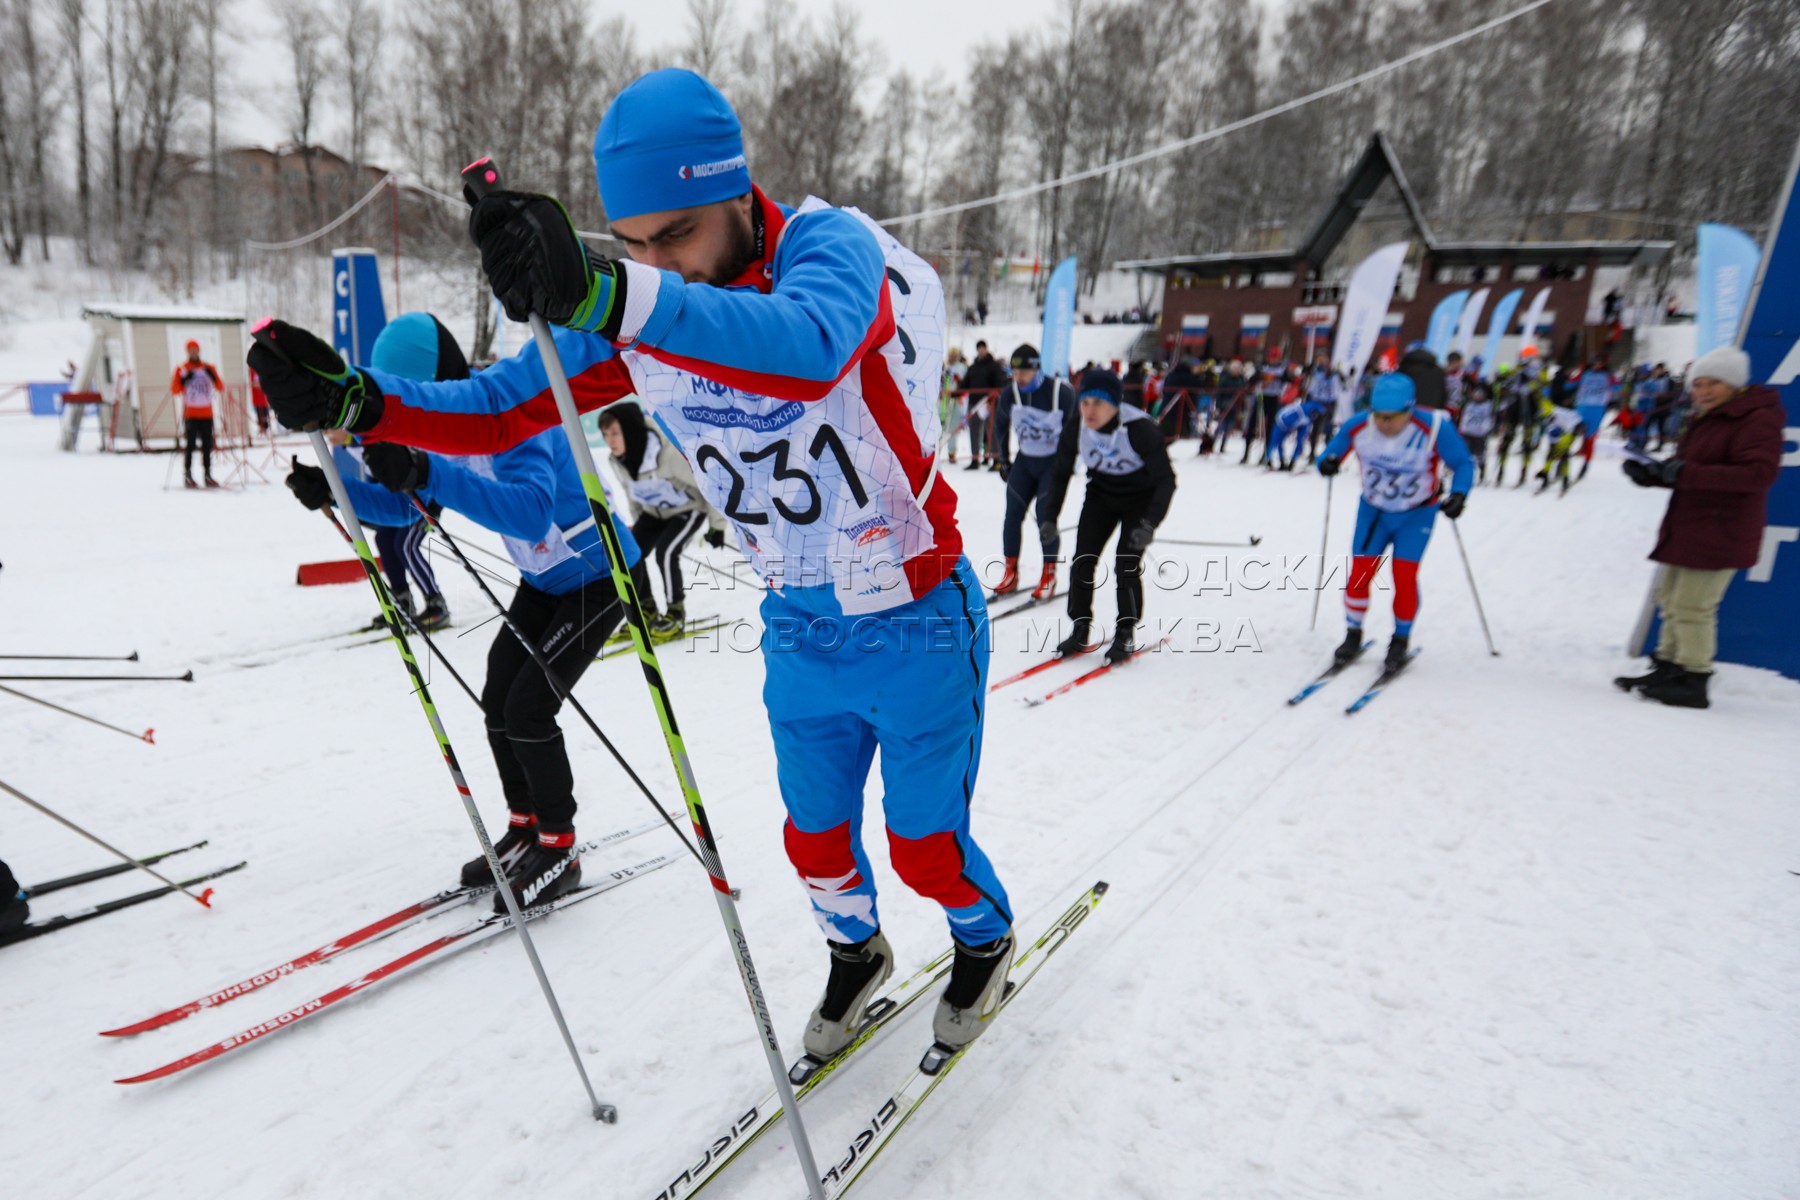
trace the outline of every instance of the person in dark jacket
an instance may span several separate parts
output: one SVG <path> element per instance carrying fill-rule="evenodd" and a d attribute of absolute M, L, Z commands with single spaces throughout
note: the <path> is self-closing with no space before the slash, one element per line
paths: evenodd
<path fill-rule="evenodd" d="M 1670 460 L 1627 459 L 1623 470 L 1639 486 L 1671 488 L 1672 493 L 1651 559 L 1660 564 L 1654 591 L 1662 628 L 1648 674 L 1615 679 L 1617 685 L 1673 706 L 1705 708 L 1716 640 L 1718 606 L 1735 571 L 1758 563 L 1767 516 L 1767 495 L 1778 477 L 1784 445 L 1785 410 L 1772 387 L 1748 384 L 1750 363 L 1742 349 L 1719 346 L 1695 361 L 1689 375 L 1695 414 Z"/>
<path fill-rule="evenodd" d="M 1077 527 L 1069 597 L 1070 634 L 1057 648 L 1064 658 L 1090 650 L 1093 593 L 1100 554 L 1116 529 L 1120 532 L 1115 565 L 1118 594 L 1118 622 L 1106 659 L 1117 664 L 1134 653 L 1134 632 L 1142 614 L 1142 555 L 1169 509 L 1176 483 L 1160 428 L 1143 410 L 1124 403 L 1120 379 L 1111 371 L 1096 369 L 1084 373 L 1078 387 L 1079 420 L 1066 425 L 1059 443 L 1048 505 L 1039 509 L 1045 540 L 1054 529 L 1078 456 L 1087 466 L 1088 484 Z"/>
<path fill-rule="evenodd" d="M 965 469 L 975 470 L 987 465 L 998 466 L 998 459 L 991 450 L 990 423 L 999 391 L 1011 381 L 1007 369 L 992 356 L 985 341 L 977 341 L 976 356 L 965 372 L 962 385 L 966 392 L 967 426 L 971 442 L 971 461 Z"/>
<path fill-rule="evenodd" d="M 1397 370 L 1411 379 L 1414 385 L 1417 407 L 1428 409 L 1445 409 L 1448 403 L 1448 387 L 1444 368 L 1438 362 L 1434 354 L 1427 348 L 1420 346 L 1407 351 L 1399 361 Z"/>

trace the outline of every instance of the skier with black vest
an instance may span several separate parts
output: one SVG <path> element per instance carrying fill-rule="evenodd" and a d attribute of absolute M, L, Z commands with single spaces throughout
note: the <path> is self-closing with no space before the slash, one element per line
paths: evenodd
<path fill-rule="evenodd" d="M 1078 387 L 1079 422 L 1067 426 L 1059 444 L 1046 525 L 1055 526 L 1078 457 L 1087 465 L 1088 485 L 1078 523 L 1069 597 L 1070 635 L 1056 648 L 1064 658 L 1088 650 L 1093 627 L 1092 604 L 1099 556 L 1116 528 L 1120 532 L 1115 567 L 1118 592 L 1118 618 L 1113 641 L 1105 656 L 1110 663 L 1122 662 L 1133 654 L 1135 629 L 1142 616 L 1142 555 L 1168 511 L 1177 484 L 1157 421 L 1140 409 L 1123 403 L 1121 382 L 1113 372 L 1097 368 L 1084 374 Z"/>
<path fill-rule="evenodd" d="M 1074 390 L 1067 382 L 1041 372 L 1039 351 L 1029 343 L 1023 343 L 1011 355 L 1012 382 L 1000 393 L 995 420 L 995 450 L 1007 488 L 1003 533 L 1004 575 L 995 589 L 996 596 L 1012 593 L 1018 589 L 1023 523 L 1027 507 L 1035 502 L 1043 558 L 1040 580 L 1032 593 L 1033 600 L 1043 600 L 1054 594 L 1061 535 L 1049 509 L 1058 445 L 1078 420 Z M 1010 442 L 1016 429 L 1019 445 L 1017 457 L 1012 456 Z"/>

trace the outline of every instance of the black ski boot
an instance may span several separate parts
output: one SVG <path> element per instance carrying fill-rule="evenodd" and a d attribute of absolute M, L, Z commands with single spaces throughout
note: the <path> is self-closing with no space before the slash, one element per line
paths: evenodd
<path fill-rule="evenodd" d="M 830 973 L 822 999 L 813 1012 L 805 1031 L 804 1044 L 806 1054 L 820 1063 L 827 1062 L 841 1052 L 854 1040 L 876 991 L 892 974 L 893 953 L 885 937 L 878 931 L 863 941 L 852 944 L 828 942 L 831 959 Z"/>
<path fill-rule="evenodd" d="M 450 623 L 450 615 L 444 597 L 440 594 L 433 593 L 426 596 L 424 607 L 417 617 L 417 623 L 422 630 L 429 632 L 447 627 Z"/>
<path fill-rule="evenodd" d="M 1670 706 L 1703 709 L 1711 706 L 1707 695 L 1710 672 L 1691 672 L 1676 668 L 1676 674 L 1667 680 L 1646 685 L 1642 689 L 1642 695 Z"/>
<path fill-rule="evenodd" d="M 1130 659 L 1136 649 L 1134 638 L 1135 622 L 1121 620 L 1118 624 L 1112 642 L 1104 656 L 1108 664 L 1117 665 Z"/>
<path fill-rule="evenodd" d="M 394 605 L 404 617 L 412 617 L 415 613 L 414 599 L 409 590 L 391 594 Z M 387 627 L 385 615 L 379 611 L 365 628 L 369 631 L 378 632 L 385 631 Z M 403 619 L 401 623 L 403 629 L 409 629 L 409 623 Z"/>
<path fill-rule="evenodd" d="M 573 833 L 550 833 L 540 830 L 537 840 L 528 846 L 522 856 L 509 872 L 506 885 L 511 891 L 521 910 L 543 905 L 578 888 L 582 873 L 579 857 L 574 852 Z M 507 912 L 504 894 L 496 893 L 493 910 L 499 915 Z M 546 844 L 546 838 L 555 838 L 559 844 Z"/>
<path fill-rule="evenodd" d="M 537 838 L 537 826 L 535 817 L 515 813 L 511 815 L 508 830 L 493 846 L 503 871 L 509 873 L 530 846 L 535 845 Z M 482 854 L 461 867 L 460 883 L 465 887 L 477 887 L 489 885 L 494 881 L 486 856 Z"/>
<path fill-rule="evenodd" d="M 1640 689 L 1652 684 L 1658 684 L 1668 681 L 1681 672 L 1681 668 L 1674 663 L 1651 656 L 1651 670 L 1643 675 L 1614 677 L 1613 683 L 1619 688 L 1627 692 Z"/>
<path fill-rule="evenodd" d="M 5 933 L 23 927 L 29 916 L 29 908 L 26 895 L 4 862 L 0 862 L 0 933 Z"/>
<path fill-rule="evenodd" d="M 994 941 L 973 947 L 956 942 L 950 981 L 939 1002 L 934 1021 L 934 1035 L 938 1043 L 953 1050 L 966 1046 L 983 1032 L 1004 998 L 1007 975 L 1014 957 L 1015 937 L 1010 933 Z"/>
<path fill-rule="evenodd" d="M 1089 649 L 1092 627 L 1091 620 L 1084 618 L 1073 621 L 1071 633 L 1056 648 L 1057 655 L 1064 658 L 1072 657 Z"/>
<path fill-rule="evenodd" d="M 1348 665 L 1361 655 L 1364 645 L 1363 630 L 1359 627 L 1347 629 L 1344 641 L 1334 650 L 1334 661 L 1341 665 Z"/>
<path fill-rule="evenodd" d="M 1385 658 L 1385 667 L 1389 670 L 1399 670 L 1405 665 L 1409 657 L 1409 636 L 1396 634 L 1391 640 Z"/>

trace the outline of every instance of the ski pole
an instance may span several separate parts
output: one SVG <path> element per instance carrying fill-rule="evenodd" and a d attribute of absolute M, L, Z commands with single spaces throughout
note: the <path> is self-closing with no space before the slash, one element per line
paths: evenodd
<path fill-rule="evenodd" d="M 191 669 L 181 675 L 136 676 L 108 675 L 0 675 L 0 681 L 14 681 L 121 682 L 194 682 L 194 676 Z"/>
<path fill-rule="evenodd" d="M 412 681 L 414 689 L 509 916 L 591 1104 L 593 1117 L 607 1123 L 617 1122 L 617 1109 L 598 1099 L 514 895 L 494 849 L 400 622 L 398 611 L 382 577 L 335 462 L 320 430 L 308 431 L 312 446 L 377 601 L 382 615 Z M 267 331 L 268 319 L 251 328 L 252 337 L 270 351 L 286 356 Z"/>
<path fill-rule="evenodd" d="M 1499 652 L 1495 646 L 1461 535 L 1458 521 L 1452 521 L 1451 526 L 1475 604 L 1480 622 L 1491 656 L 1499 656 Z"/>
<path fill-rule="evenodd" d="M 148 729 L 141 734 L 134 733 L 126 729 L 0 684 L 0 691 L 124 735 L 154 745 L 153 729 Z"/>
<path fill-rule="evenodd" d="M 1258 546 L 1262 539 L 1259 535 L 1250 534 L 1245 542 L 1236 542 L 1197 540 L 1187 540 L 1158 537 L 1157 542 L 1166 545 L 1205 548 L 1244 548 Z"/>
<path fill-rule="evenodd" d="M 810 1142 L 788 1078 L 786 1065 L 706 812 L 644 617 L 611 516 L 611 511 L 554 341 L 545 318 L 533 312 L 529 321 L 567 441 L 577 465 L 631 631 L 632 640 L 664 737 L 713 885 L 714 897 L 765 1052 L 779 1102 L 789 1117 L 795 1148 L 812 1200 L 826 1200 Z M 471 195 L 477 198 L 502 185 L 499 170 L 486 156 L 464 169 L 461 176 Z"/>
<path fill-rule="evenodd" d="M 84 838 L 154 878 L 164 885 L 180 892 L 204 907 L 209 908 L 214 889 L 208 887 L 198 895 L 188 891 L 186 887 L 166 877 L 150 866 L 134 858 L 1 780 L 0 789 Z"/>
<path fill-rule="evenodd" d="M 512 634 L 543 673 L 552 690 L 578 714 L 688 851 L 704 869 L 708 865 L 693 844 L 573 693 L 571 688 L 556 675 L 538 645 L 518 627 L 509 611 L 500 603 L 475 566 L 463 552 L 457 541 L 446 531 L 413 491 L 407 491 L 405 495 L 466 569 Z"/>
<path fill-rule="evenodd" d="M 1315 589 L 1315 597 L 1309 629 L 1316 630 L 1317 621 L 1325 574 L 1325 558 L 1328 546 L 1329 529 L 1333 484 L 1335 476 L 1327 476 L 1327 490 L 1318 574 Z"/>
<path fill-rule="evenodd" d="M 114 661 L 135 662 L 140 660 L 136 650 L 127 655 L 53 655 L 13 654 L 0 654 L 0 660 L 53 661 Z"/>

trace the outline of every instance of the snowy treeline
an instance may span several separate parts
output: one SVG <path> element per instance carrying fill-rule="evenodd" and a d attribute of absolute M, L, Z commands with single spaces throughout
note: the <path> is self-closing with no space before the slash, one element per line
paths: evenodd
<path fill-rule="evenodd" d="M 362 167 L 371 160 L 445 186 L 475 148 L 500 154 L 515 178 L 565 196 L 584 228 L 601 227 L 589 156 L 593 126 L 609 95 L 640 70 L 675 62 L 712 76 L 740 108 L 758 181 L 783 199 L 816 193 L 885 217 L 1063 175 L 1228 122 L 1346 77 L 1518 6 L 1519 0 L 1296 0 L 1276 7 L 1240 0 L 1046 0 L 1037 24 L 995 31 L 963 48 L 961 69 L 888 59 L 844 2 L 822 21 L 800 18 L 779 0 L 687 0 L 687 36 L 678 46 L 642 46 L 627 16 L 602 16 L 585 0 L 270 0 L 0 0 L 0 248 L 11 262 L 67 233 L 89 261 L 154 267 L 201 243 L 229 253 L 246 237 L 271 240 L 318 227 L 365 190 Z M 1054 258 L 1075 251 L 1089 270 L 1128 255 L 1225 249 L 1310 219 L 1375 128 L 1389 133 L 1426 211 L 1445 233 L 1545 236 L 1532 218 L 1586 208 L 1627 215 L 1646 236 L 1682 236 L 1700 219 L 1762 224 L 1800 127 L 1800 4 L 1767 0 L 1556 0 L 1540 11 L 1372 84 L 1143 167 L 1034 198 L 911 227 L 908 238 L 925 250 Z M 219 156 L 221 112 L 247 101 L 280 118 L 306 169 L 277 206 L 246 204 Z M 327 147 L 348 172 L 326 187 L 310 147 Z"/>

